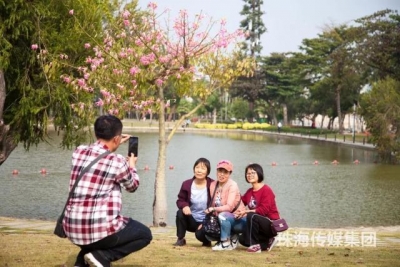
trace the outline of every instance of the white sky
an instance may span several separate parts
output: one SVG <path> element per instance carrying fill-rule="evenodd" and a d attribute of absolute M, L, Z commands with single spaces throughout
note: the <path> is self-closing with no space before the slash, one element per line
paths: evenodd
<path fill-rule="evenodd" d="M 272 52 L 278 52 L 299 51 L 298 48 L 304 38 L 314 38 L 321 32 L 324 25 L 333 23 L 337 25 L 350 22 L 355 19 L 372 14 L 377 11 L 388 8 L 394 10 L 400 10 L 400 0 L 265 0 L 262 8 L 265 13 L 263 17 L 263 21 L 267 28 L 267 32 L 262 35 L 261 40 L 263 48 L 262 55 L 267 55 Z M 216 20 L 224 18 L 227 20 L 227 24 L 228 30 L 233 31 L 239 28 L 240 22 L 244 17 L 239 14 L 242 9 L 244 4 L 244 0 L 160 0 L 151 2 L 157 2 L 159 12 L 169 7 L 173 16 L 182 9 L 186 9 L 191 17 L 197 14 L 201 11 Z M 146 0 L 139 0 L 139 6 L 145 8 L 150 1 Z"/>

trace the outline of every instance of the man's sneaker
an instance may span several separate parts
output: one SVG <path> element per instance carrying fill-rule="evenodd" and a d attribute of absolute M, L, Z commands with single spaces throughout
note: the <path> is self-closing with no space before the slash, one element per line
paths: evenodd
<path fill-rule="evenodd" d="M 256 244 L 251 246 L 247 249 L 247 252 L 254 253 L 261 253 L 261 249 L 260 244 Z"/>
<path fill-rule="evenodd" d="M 98 252 L 94 251 L 84 255 L 84 258 L 87 264 L 88 264 L 92 267 L 109 267 L 111 266 L 109 261 L 105 260 Z"/>
<path fill-rule="evenodd" d="M 231 250 L 234 248 L 230 245 L 232 244 L 228 241 L 226 241 L 224 242 L 221 241 L 219 242 L 213 247 L 212 248 L 213 251 L 220 251 L 227 250 Z"/>
<path fill-rule="evenodd" d="M 231 236 L 231 243 L 232 249 L 236 249 L 236 248 L 238 244 L 238 237 L 235 233 L 235 235 Z"/>
<path fill-rule="evenodd" d="M 181 238 L 183 239 L 179 239 L 172 245 L 177 246 L 185 246 L 186 245 L 186 241 L 185 238 Z"/>
<path fill-rule="evenodd" d="M 267 251 L 271 251 L 274 246 L 278 243 L 278 240 L 275 238 L 270 238 L 268 242 L 267 249 Z"/>

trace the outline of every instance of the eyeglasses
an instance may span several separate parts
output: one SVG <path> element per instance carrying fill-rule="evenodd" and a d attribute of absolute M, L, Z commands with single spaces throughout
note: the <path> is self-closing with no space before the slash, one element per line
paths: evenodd
<path fill-rule="evenodd" d="M 254 171 L 253 171 L 251 172 L 246 173 L 246 176 L 253 176 L 258 173 Z"/>

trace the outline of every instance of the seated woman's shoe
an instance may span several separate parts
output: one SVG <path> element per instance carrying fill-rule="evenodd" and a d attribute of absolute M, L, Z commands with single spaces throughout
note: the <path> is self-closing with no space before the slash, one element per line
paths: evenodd
<path fill-rule="evenodd" d="M 186 241 L 185 238 L 181 238 L 183 239 L 179 239 L 172 245 L 177 246 L 185 246 L 186 245 Z"/>

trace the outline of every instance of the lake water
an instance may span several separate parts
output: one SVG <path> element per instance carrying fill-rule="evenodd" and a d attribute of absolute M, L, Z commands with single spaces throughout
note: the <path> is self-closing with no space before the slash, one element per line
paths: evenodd
<path fill-rule="evenodd" d="M 222 159 L 232 160 L 234 167 L 232 177 L 239 185 L 243 194 L 249 186 L 244 179 L 245 165 L 254 162 L 260 163 L 264 169 L 265 181 L 274 190 L 279 211 L 291 227 L 326 227 L 381 226 L 400 225 L 400 166 L 374 164 L 376 154 L 372 151 L 325 143 L 257 134 L 221 133 L 199 134 L 186 132 L 175 134 L 167 150 L 166 180 L 168 201 L 168 224 L 175 226 L 176 200 L 182 181 L 193 176 L 193 163 L 200 157 L 207 157 L 212 165 L 211 177 L 215 178 L 217 162 Z M 55 136 L 55 145 L 41 144 L 26 153 L 21 144 L 0 168 L 0 216 L 56 220 L 64 205 L 68 194 L 71 151 L 58 148 Z M 140 187 L 133 195 L 123 191 L 123 214 L 131 217 L 150 225 L 152 221 L 152 208 L 156 163 L 158 148 L 158 135 L 154 133 L 132 133 L 140 138 L 138 168 L 141 181 Z M 126 155 L 127 144 L 122 144 L 118 152 Z M 45 176 L 39 172 L 44 167 L 48 172 Z M 18 175 L 11 175 L 14 169 L 20 170 Z M 340 161 L 338 165 L 330 164 L 334 160 Z M 357 159 L 362 163 L 356 165 L 352 162 Z M 144 168 L 147 164 L 151 168 L 145 172 Z M 312 163 L 318 159 L 318 166 Z M 272 166 L 272 162 L 276 162 L 277 166 Z M 298 165 L 291 165 L 295 160 Z"/>

